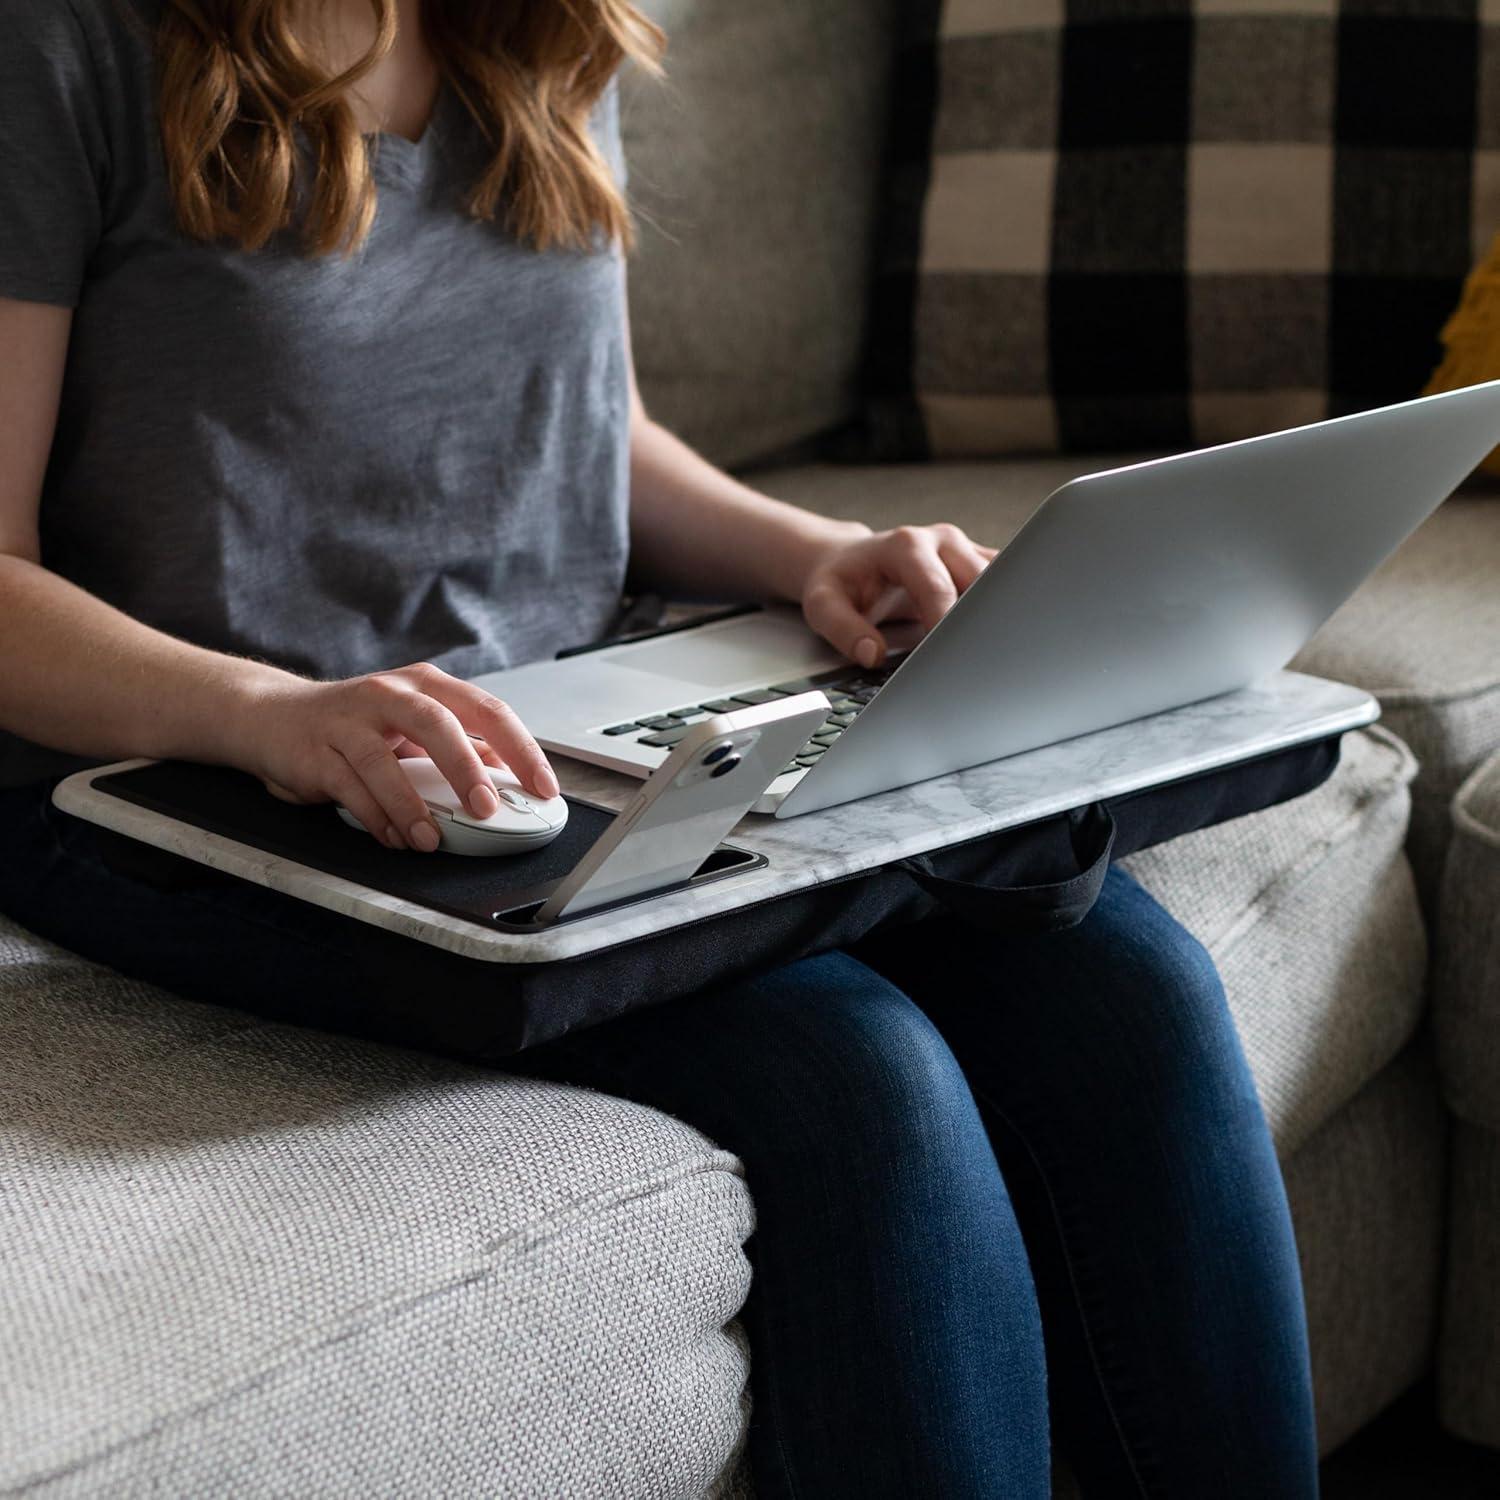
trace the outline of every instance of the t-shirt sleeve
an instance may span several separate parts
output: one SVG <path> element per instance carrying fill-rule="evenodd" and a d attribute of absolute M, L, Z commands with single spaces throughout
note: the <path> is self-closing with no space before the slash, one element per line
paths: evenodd
<path fill-rule="evenodd" d="M 98 82 L 85 36 L 68 0 L 0 0 L 0 296 L 70 306 L 78 304 L 87 263 L 102 233 L 102 197 L 108 169 L 108 148 Z"/>

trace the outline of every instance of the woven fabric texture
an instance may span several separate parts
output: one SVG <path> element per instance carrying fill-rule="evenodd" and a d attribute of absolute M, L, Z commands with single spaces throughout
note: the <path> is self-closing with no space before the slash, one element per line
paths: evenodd
<path fill-rule="evenodd" d="M 1410 1047 L 1283 1163 L 1300 1258 L 1308 1316 L 1320 1450 L 1325 1454 L 1351 1436 L 1430 1368 L 1442 1274 L 1447 1120 L 1438 1096 L 1429 1060 Z"/>
<path fill-rule="evenodd" d="M 1454 836 L 1445 871 L 1436 936 L 1434 984 L 1434 1024 L 1445 1092 L 1452 1108 L 1462 1118 L 1493 1131 L 1500 1131 L 1500 919 L 1500 757 L 1497 753 L 1462 786 L 1453 800 Z"/>
<path fill-rule="evenodd" d="M 971 455 L 1006 451 L 1185 445 L 1230 439 L 1417 394 L 1441 358 L 1438 333 L 1457 303 L 1466 272 L 1500 225 L 1500 11 L 1473 0 L 1069 0 L 919 0 L 900 50 L 888 204 L 871 345 L 871 438 L 881 454 Z"/>
<path fill-rule="evenodd" d="M 1416 1029 L 1422 1010 L 1427 954 L 1425 933 L 1403 849 L 1409 810 L 1408 785 L 1416 766 L 1401 742 L 1378 728 L 1344 737 L 1344 763 L 1325 786 L 1297 800 L 1132 856 L 1123 863 L 1206 945 L 1218 966 L 1279 1150 L 1289 1155 L 1398 1054 Z"/>
<path fill-rule="evenodd" d="M 858 409 L 860 357 L 871 275 L 895 0 L 645 0 L 643 7 L 669 33 L 667 80 L 631 79 L 623 91 L 622 125 L 641 242 L 629 269 L 635 357 L 643 395 L 652 414 L 719 463 L 740 463 L 795 444 L 852 419 Z"/>
<path fill-rule="evenodd" d="M 1491 1129 L 1459 1120 L 1452 1126 L 1447 1263 L 1437 1364 L 1439 1414 L 1445 1426 L 1459 1437 L 1500 1448 L 1500 1136 Z"/>
<path fill-rule="evenodd" d="M 677 1120 L 603 1095 L 502 1076 L 174 1000 L 0 925 L 0 1246 L 0 1495 L 144 1495 L 165 1474 L 174 1494 L 695 1496 L 731 1465 L 744 1431 L 747 1355 L 734 1320 L 749 1284 L 742 1246 L 753 1219 L 738 1162 Z"/>
<path fill-rule="evenodd" d="M 1299 669 L 1362 686 L 1380 698 L 1385 724 L 1411 747 L 1422 768 L 1415 785 L 1408 851 L 1429 917 L 1435 917 L 1451 830 L 1450 803 L 1461 782 L 1500 745 L 1500 509 L 1490 485 L 1448 500 L 1315 636 L 1294 663 Z"/>

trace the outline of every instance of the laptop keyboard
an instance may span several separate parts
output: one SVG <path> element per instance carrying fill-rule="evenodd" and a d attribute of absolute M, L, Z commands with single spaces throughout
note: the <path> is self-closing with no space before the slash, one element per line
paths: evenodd
<path fill-rule="evenodd" d="M 732 696 L 671 708 L 642 718 L 602 728 L 600 732 L 609 737 L 632 737 L 636 743 L 661 750 L 663 758 L 693 724 L 712 714 L 729 712 L 814 690 L 822 690 L 830 700 L 830 714 L 779 775 L 802 772 L 815 764 L 879 691 L 896 667 L 892 664 L 873 669 L 842 667 L 817 675 L 740 691 Z"/>

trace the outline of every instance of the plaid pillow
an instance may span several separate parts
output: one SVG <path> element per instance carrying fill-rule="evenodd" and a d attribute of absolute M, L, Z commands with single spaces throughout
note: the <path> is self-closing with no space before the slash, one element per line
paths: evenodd
<path fill-rule="evenodd" d="M 1437 334 L 1457 301 L 1466 271 L 1500 226 L 1500 0 L 906 0 L 911 34 L 899 54 L 887 225 L 871 330 L 869 436 L 882 456 L 975 455 L 1016 450 L 1174 448 L 1235 438 L 1418 394 L 1441 356 Z"/>

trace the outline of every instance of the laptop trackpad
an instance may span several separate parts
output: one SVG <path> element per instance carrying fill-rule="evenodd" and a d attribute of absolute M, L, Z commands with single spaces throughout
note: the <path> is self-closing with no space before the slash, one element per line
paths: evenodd
<path fill-rule="evenodd" d="M 603 660 L 609 665 L 695 684 L 707 690 L 740 686 L 763 685 L 829 668 L 839 662 L 838 654 L 794 616 L 765 613 L 634 645 L 613 648 Z"/>

